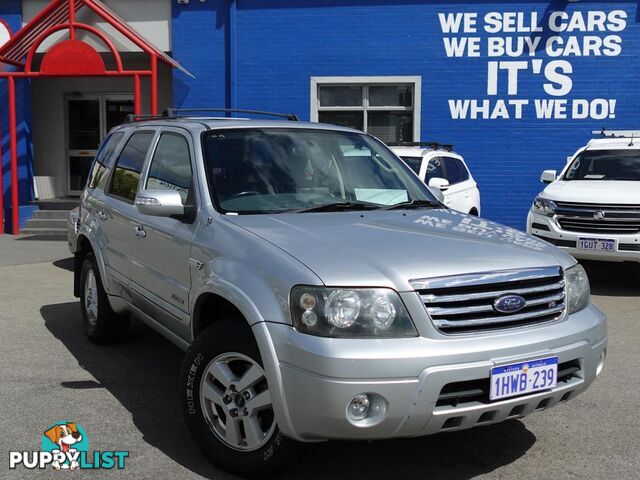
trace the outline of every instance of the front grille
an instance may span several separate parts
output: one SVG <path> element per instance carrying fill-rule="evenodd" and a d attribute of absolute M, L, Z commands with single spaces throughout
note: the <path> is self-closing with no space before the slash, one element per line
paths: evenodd
<path fill-rule="evenodd" d="M 542 323 L 557 320 L 563 316 L 565 309 L 565 293 L 563 275 L 561 267 L 547 267 L 482 273 L 429 279 L 413 280 L 411 283 L 418 292 L 435 327 L 441 332 L 447 334 L 458 334 L 489 331 Z M 523 308 L 513 313 L 501 313 L 493 307 L 495 301 L 508 294 L 520 295 L 526 302 Z"/>
<path fill-rule="evenodd" d="M 581 233 L 612 234 L 635 234 L 640 233 L 640 205 L 624 205 L 614 204 L 610 205 L 562 202 L 556 202 L 556 214 L 558 223 L 564 230 Z"/>
<path fill-rule="evenodd" d="M 558 222 L 563 230 L 584 233 L 609 234 L 636 234 L 640 232 L 640 220 L 626 221 L 603 220 L 601 221 L 592 219 L 564 218 L 559 217 Z"/>

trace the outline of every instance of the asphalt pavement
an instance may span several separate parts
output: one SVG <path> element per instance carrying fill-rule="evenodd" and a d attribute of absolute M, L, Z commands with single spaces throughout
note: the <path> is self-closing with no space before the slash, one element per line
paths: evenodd
<path fill-rule="evenodd" d="M 79 303 L 72 295 L 72 260 L 64 242 L 18 239 L 0 235 L 0 446 L 0 478 L 97 478 L 166 479 L 233 478 L 209 464 L 191 441 L 182 419 L 177 390 L 177 377 L 183 352 L 142 324 L 135 322 L 125 343 L 101 348 L 88 343 L 81 330 Z M 640 479 L 640 376 L 636 368 L 640 363 L 640 266 L 624 264 L 585 264 L 592 283 L 593 302 L 609 315 L 609 354 L 605 370 L 588 391 L 572 401 L 522 419 L 476 429 L 414 439 L 370 443 L 358 442 L 335 442 L 306 446 L 297 461 L 279 479 L 426 479 Z M 79 422 L 90 439 L 90 450 L 130 452 L 124 470 L 53 472 L 46 470 L 9 469 L 9 451 L 40 450 L 42 433 L 50 424 L 63 419 Z"/>

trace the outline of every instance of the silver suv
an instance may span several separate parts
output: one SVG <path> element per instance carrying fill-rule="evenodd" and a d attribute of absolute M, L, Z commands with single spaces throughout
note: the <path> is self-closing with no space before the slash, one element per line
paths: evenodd
<path fill-rule="evenodd" d="M 92 342 L 107 343 L 123 337 L 131 313 L 187 351 L 181 373 L 180 391 L 186 422 L 197 445 L 216 465 L 240 475 L 262 475 L 285 464 L 300 443 L 335 439 L 374 440 L 425 435 L 500 422 L 554 406 L 582 393 L 603 369 L 607 343 L 606 317 L 591 303 L 587 275 L 571 256 L 522 232 L 447 209 L 387 147 L 374 137 L 349 128 L 294 121 L 190 117 L 174 110 L 165 118 L 130 122 L 113 130 L 100 148 L 85 189 L 72 243 L 75 256 L 75 292 L 81 301 L 84 329 Z"/>

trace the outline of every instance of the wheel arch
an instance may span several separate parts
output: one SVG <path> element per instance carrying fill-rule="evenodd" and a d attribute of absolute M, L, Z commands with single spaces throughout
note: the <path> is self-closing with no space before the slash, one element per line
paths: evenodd
<path fill-rule="evenodd" d="M 245 321 L 250 330 L 250 321 L 247 317 L 237 305 L 226 297 L 214 292 L 207 291 L 200 294 L 194 304 L 192 316 L 192 338 L 194 339 L 203 331 L 210 326 L 227 319 L 235 319 Z M 215 315 L 211 314 L 207 312 L 215 312 Z"/>
<path fill-rule="evenodd" d="M 274 410 L 281 430 L 287 435 L 298 440 L 303 440 L 297 436 L 288 412 L 287 403 L 282 393 L 284 392 L 283 381 L 278 362 L 276 348 L 264 321 L 254 303 L 239 292 L 225 292 L 208 290 L 201 292 L 195 301 L 192 313 L 192 336 L 194 340 L 204 330 L 219 323 L 223 323 L 224 319 L 231 317 L 244 324 L 255 341 L 260 355 L 267 379 L 272 390 Z M 208 315 L 209 310 L 218 308 L 222 309 L 223 315 Z"/>
<path fill-rule="evenodd" d="M 74 255 L 74 287 L 73 285 L 74 296 L 79 298 L 80 294 L 80 276 L 83 262 L 88 254 L 93 254 L 97 264 L 100 276 L 106 289 L 108 284 L 106 280 L 105 271 L 105 267 L 103 259 L 98 249 L 95 249 L 90 239 L 85 234 L 80 234 L 77 239 L 76 244 L 76 251 Z"/>

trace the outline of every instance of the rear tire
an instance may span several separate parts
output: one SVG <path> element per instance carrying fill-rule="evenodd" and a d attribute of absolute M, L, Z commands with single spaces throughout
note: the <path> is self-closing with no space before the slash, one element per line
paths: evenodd
<path fill-rule="evenodd" d="M 192 437 L 199 448 L 214 464 L 231 473 L 245 477 L 264 477 L 276 472 L 292 459 L 298 444 L 282 435 L 277 425 L 271 402 L 271 397 L 258 348 L 250 328 L 243 318 L 224 320 L 209 327 L 194 341 L 183 361 L 179 385 L 185 419 Z"/>
<path fill-rule="evenodd" d="M 84 259 L 81 270 L 80 283 L 80 296 L 83 326 L 85 333 L 91 342 L 98 344 L 104 344 L 113 343 L 122 339 L 127 332 L 129 321 L 129 315 L 117 315 L 112 309 L 102 282 L 94 255 L 90 253 Z"/>
<path fill-rule="evenodd" d="M 470 210 L 469 214 L 473 216 L 478 216 L 478 211 L 475 207 Z"/>

